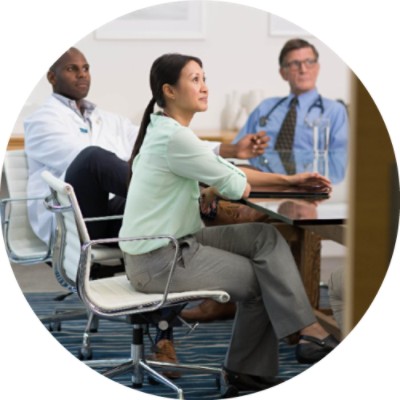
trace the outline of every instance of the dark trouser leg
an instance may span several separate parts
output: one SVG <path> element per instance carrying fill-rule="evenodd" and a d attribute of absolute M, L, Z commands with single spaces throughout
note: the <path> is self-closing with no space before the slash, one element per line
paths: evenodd
<path fill-rule="evenodd" d="M 82 213 L 84 217 L 93 217 L 122 214 L 124 209 L 126 194 L 127 196 L 128 176 L 129 166 L 127 162 L 120 159 L 113 153 L 99 147 L 92 146 L 82 150 L 70 165 L 66 172 L 65 181 L 71 184 L 74 188 Z M 87 223 L 89 234 L 92 239 L 117 236 L 121 223 L 120 221 Z M 110 193 L 117 195 L 111 201 L 109 198 Z"/>

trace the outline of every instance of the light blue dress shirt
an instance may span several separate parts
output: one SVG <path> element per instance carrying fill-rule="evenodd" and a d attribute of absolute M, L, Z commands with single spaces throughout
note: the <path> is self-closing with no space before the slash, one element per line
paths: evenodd
<path fill-rule="evenodd" d="M 316 89 L 314 89 L 298 96 L 297 117 L 293 147 L 294 150 L 305 153 L 314 151 L 314 131 L 312 125 L 316 123 L 318 120 L 329 121 L 330 128 L 329 139 L 329 152 L 335 155 L 335 159 L 340 163 L 340 167 L 335 169 L 339 174 L 343 175 L 347 160 L 348 130 L 348 120 L 347 111 L 344 105 L 337 101 L 322 97 L 321 98 Z M 266 131 L 267 135 L 271 138 L 268 147 L 264 156 L 252 158 L 248 161 L 257 168 L 269 172 L 283 172 L 283 170 L 271 170 L 273 164 L 266 162 L 265 158 L 271 158 L 271 152 L 274 148 L 281 125 L 289 109 L 289 107 L 294 95 L 291 94 L 287 97 L 274 97 L 263 100 L 250 115 L 247 121 L 238 134 L 232 143 L 236 143 L 247 134 L 262 131 Z M 322 108 L 320 105 L 320 99 L 322 102 Z M 340 178 L 334 177 L 334 181 Z"/>

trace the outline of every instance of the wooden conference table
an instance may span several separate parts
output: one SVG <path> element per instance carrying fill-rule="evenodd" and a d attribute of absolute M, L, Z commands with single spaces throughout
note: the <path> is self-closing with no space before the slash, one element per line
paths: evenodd
<path fill-rule="evenodd" d="M 332 240 L 345 246 L 345 239 L 347 212 L 347 202 L 338 202 L 329 198 L 326 194 L 321 195 L 317 190 L 304 191 L 288 190 L 281 188 L 264 188 L 252 193 L 245 203 L 249 206 L 265 213 L 284 236 L 289 243 L 305 287 L 306 292 L 320 322 L 332 333 L 339 338 L 340 332 L 337 325 L 332 317 L 329 309 L 319 309 L 320 295 L 321 240 Z"/>
<path fill-rule="evenodd" d="M 347 204 L 343 202 L 337 202 L 320 196 L 302 192 L 274 191 L 270 188 L 265 191 L 261 190 L 252 193 L 245 203 L 254 208 L 265 213 L 280 226 L 286 226 L 287 228 L 282 228 L 283 232 L 293 239 L 299 239 L 299 247 L 298 252 L 295 256 L 311 302 L 314 307 L 318 307 L 319 299 L 319 256 L 320 246 L 314 241 L 323 239 L 330 240 L 345 245 L 345 226 L 347 215 Z"/>

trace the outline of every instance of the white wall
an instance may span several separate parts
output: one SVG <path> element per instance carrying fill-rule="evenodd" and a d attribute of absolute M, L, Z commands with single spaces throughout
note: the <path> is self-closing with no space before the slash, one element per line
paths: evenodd
<path fill-rule="evenodd" d="M 92 86 L 88 99 L 98 104 L 102 108 L 125 115 L 136 123 L 140 122 L 141 115 L 150 98 L 148 79 L 150 67 L 155 58 L 166 52 L 181 52 L 198 56 L 202 59 L 206 73 L 210 92 L 209 109 L 206 113 L 197 115 L 192 124 L 193 129 L 218 129 L 222 127 L 222 112 L 227 96 L 236 90 L 241 96 L 252 90 L 262 91 L 265 96 L 288 94 L 288 87 L 278 74 L 278 54 L 283 44 L 290 37 L 278 37 L 269 35 L 269 16 L 266 12 L 245 6 L 219 2 L 204 2 L 205 39 L 194 40 L 97 40 L 92 32 L 77 43 L 70 43 L 80 49 L 86 56 L 91 65 L 92 77 Z M 321 69 L 318 85 L 319 91 L 325 96 L 349 101 L 349 69 L 334 52 L 312 35 L 305 38 L 315 44 L 320 53 Z M 43 76 L 33 90 L 21 112 L 12 133 L 23 133 L 23 118 L 40 104 L 52 91 L 45 77 L 45 70 Z"/>

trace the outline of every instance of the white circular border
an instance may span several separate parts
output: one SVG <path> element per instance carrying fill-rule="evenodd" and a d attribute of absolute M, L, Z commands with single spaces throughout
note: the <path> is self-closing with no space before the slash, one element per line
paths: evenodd
<path fill-rule="evenodd" d="M 398 39 L 400 35 L 396 2 L 366 0 L 362 2 L 338 1 L 329 4 L 320 0 L 297 0 L 243 1 L 231 2 L 258 8 L 281 16 L 311 32 L 339 55 L 364 83 L 377 105 L 389 130 L 396 153 L 398 156 L 400 124 L 395 96 L 400 90 L 398 75 L 399 60 Z M 98 2 L 71 0 L 66 3 L 42 0 L 14 0 L 0 5 L 0 35 L 3 52 L 0 68 L 2 80 L 0 149 L 2 159 L 11 132 L 22 106 L 46 68 L 64 49 L 105 23 L 124 14 L 146 6 L 158 4 L 166 1 L 142 1 L 120 0 L 116 2 Z M 10 269 L 5 252 L 1 247 L 2 266 L 0 272 L 2 312 L 1 316 L 3 328 L 0 333 L 1 357 L 3 367 L 0 397 L 5 398 L 11 394 L 14 399 L 24 395 L 44 400 L 92 397 L 98 400 L 116 398 L 120 400 L 147 397 L 104 378 L 83 365 L 57 343 L 35 317 L 25 300 Z M 399 369 L 390 367 L 399 359 L 400 351 L 396 341 L 400 323 L 395 317 L 399 294 L 399 250 L 397 245 L 390 268 L 379 293 L 369 310 L 360 323 L 333 354 L 299 376 L 282 385 L 268 391 L 270 400 L 294 397 L 313 399 L 336 399 L 340 396 L 364 398 L 398 399 L 400 391 L 397 382 Z M 250 397 L 262 399 L 265 395 L 261 393 Z"/>

